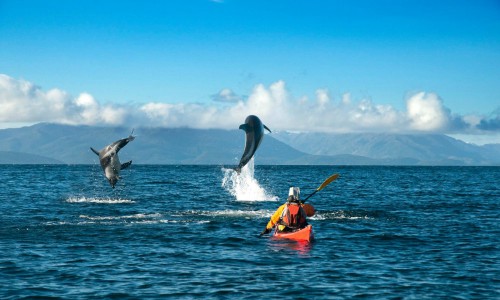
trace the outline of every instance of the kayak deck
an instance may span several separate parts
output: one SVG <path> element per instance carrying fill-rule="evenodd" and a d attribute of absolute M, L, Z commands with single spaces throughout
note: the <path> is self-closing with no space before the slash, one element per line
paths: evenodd
<path fill-rule="evenodd" d="M 308 225 L 302 229 L 290 232 L 281 232 L 276 229 L 275 230 L 273 234 L 273 237 L 281 239 L 287 239 L 299 241 L 310 241 L 314 239 L 314 233 L 313 235 L 312 225 Z"/>

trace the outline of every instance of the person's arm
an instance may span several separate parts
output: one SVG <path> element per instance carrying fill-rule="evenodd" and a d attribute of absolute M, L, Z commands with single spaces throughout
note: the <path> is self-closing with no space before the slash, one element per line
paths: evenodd
<path fill-rule="evenodd" d="M 280 206 L 272 216 L 266 227 L 266 229 L 272 229 L 280 219 L 283 211 L 286 205 L 287 204 L 284 204 Z"/>

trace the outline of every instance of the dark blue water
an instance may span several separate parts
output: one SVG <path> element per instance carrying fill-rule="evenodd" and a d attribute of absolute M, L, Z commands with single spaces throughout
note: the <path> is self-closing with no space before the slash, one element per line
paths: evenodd
<path fill-rule="evenodd" d="M 97 165 L 81 166 L 17 166 L 1 165 L 0 170 L 0 298 L 51 297 L 72 299 L 85 298 L 229 298 L 256 299 L 286 298 L 443 299 L 500 299 L 500 167 L 416 167 L 256 166 L 252 177 L 266 196 L 258 195 L 248 201 L 239 201 L 232 193 L 242 192 L 242 187 L 231 184 L 221 166 L 134 166 L 124 171 L 116 189 L 112 190 Z M 308 221 L 314 226 L 316 240 L 309 244 L 281 241 L 258 236 L 274 210 L 286 196 L 290 185 L 300 186 L 304 196 L 310 193 L 334 172 L 342 176 L 310 199 L 318 213 Z M 245 196 L 258 192 L 254 185 Z"/>

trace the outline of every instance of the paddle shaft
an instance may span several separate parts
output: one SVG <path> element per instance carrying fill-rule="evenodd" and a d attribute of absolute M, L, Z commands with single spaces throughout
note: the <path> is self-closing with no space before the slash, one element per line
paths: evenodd
<path fill-rule="evenodd" d="M 303 203 L 305 203 L 306 199 L 307 200 L 318 192 L 318 190 L 315 190 L 314 192 L 309 195 L 303 200 L 300 201 Z"/>

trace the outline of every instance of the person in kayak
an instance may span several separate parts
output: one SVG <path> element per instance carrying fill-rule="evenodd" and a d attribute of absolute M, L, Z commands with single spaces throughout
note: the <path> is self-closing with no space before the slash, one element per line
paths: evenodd
<path fill-rule="evenodd" d="M 262 235 L 270 233 L 273 227 L 277 226 L 278 231 L 292 231 L 303 228 L 307 226 L 306 212 L 302 206 L 303 205 L 300 201 L 300 189 L 297 187 L 290 187 L 289 194 L 287 202 L 280 206 L 275 212 L 272 216 L 266 227 L 261 234 Z"/>

